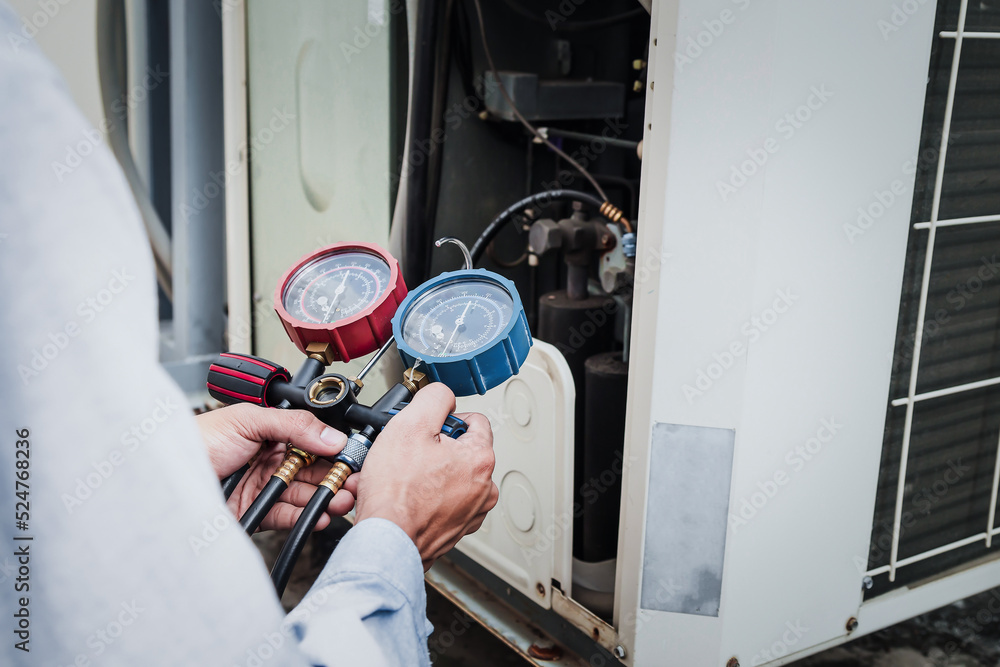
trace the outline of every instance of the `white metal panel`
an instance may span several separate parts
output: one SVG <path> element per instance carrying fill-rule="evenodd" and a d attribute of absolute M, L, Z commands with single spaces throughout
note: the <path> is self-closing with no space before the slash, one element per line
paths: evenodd
<path fill-rule="evenodd" d="M 295 369 L 302 357 L 292 346 L 273 311 L 272 298 L 279 278 L 298 257 L 323 245 L 339 241 L 370 241 L 386 245 L 390 218 L 390 80 L 389 21 L 402 19 L 390 11 L 389 3 L 376 0 L 323 1 L 305 0 L 291 4 L 252 0 L 247 3 L 247 51 L 248 55 L 250 184 L 253 267 L 255 352 Z M 356 362 L 348 372 L 356 372 L 361 366 Z"/>
<path fill-rule="evenodd" d="M 248 133 L 246 38 L 246 6 L 244 0 L 228 0 L 221 15 L 223 34 L 223 93 L 225 162 L 230 177 L 225 190 L 227 298 L 227 350 L 231 352 L 252 353 L 252 312 L 249 201 L 249 188 L 247 139 Z"/>
<path fill-rule="evenodd" d="M 457 547 L 545 609 L 551 606 L 551 580 L 558 579 L 564 592 L 570 594 L 573 514 L 572 482 L 573 478 L 573 426 L 575 393 L 571 372 L 565 360 L 554 346 L 536 340 L 519 374 L 485 395 L 461 398 L 458 402 L 459 411 L 476 411 L 488 416 L 493 429 L 496 458 L 494 480 L 500 489 L 499 506 L 491 512 L 478 532 L 463 539 Z"/>
<path fill-rule="evenodd" d="M 836 3 L 748 0 L 657 2 L 650 77 L 655 88 L 647 109 L 638 266 L 645 257 L 666 257 L 664 266 L 637 286 L 633 352 L 653 363 L 634 365 L 630 386 L 628 455 L 640 462 L 626 473 L 617 619 L 629 660 L 639 664 L 696 667 L 724 664 L 733 655 L 749 666 L 846 636 L 845 623 L 858 612 L 869 543 L 914 175 L 905 165 L 917 152 L 934 15 L 933 2 L 924 5 L 888 35 L 879 27 L 894 11 L 890 1 Z M 653 421 L 736 429 L 736 451 L 720 618 L 639 611 L 637 579 L 630 572 L 641 564 L 644 509 L 649 430 Z M 848 234 L 859 213 L 898 181 L 902 190 L 860 234 Z M 743 524 L 732 520 L 747 502 Z"/>

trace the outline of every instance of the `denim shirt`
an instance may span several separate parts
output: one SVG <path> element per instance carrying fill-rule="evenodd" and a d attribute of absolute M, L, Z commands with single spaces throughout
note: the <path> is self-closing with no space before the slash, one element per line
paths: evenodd
<path fill-rule="evenodd" d="M 101 133 L 88 125 L 73 103 L 63 80 L 23 30 L 20 18 L 0 2 L 0 511 L 0 665 L 187 665 L 255 667 L 285 665 L 428 665 L 426 603 L 421 558 L 409 537 L 392 522 L 369 518 L 349 531 L 303 602 L 287 616 L 282 612 L 262 558 L 226 507 L 186 397 L 158 363 L 157 296 L 151 252 L 128 186 Z M 26 491 L 29 520 L 15 524 L 15 493 Z M 24 460 L 15 455 L 16 448 L 29 451 Z"/>

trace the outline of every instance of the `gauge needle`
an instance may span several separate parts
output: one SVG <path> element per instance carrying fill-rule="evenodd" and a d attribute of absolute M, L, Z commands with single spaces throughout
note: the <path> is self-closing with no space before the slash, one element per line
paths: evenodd
<path fill-rule="evenodd" d="M 342 281 L 333 294 L 333 298 L 330 302 L 330 304 L 327 308 L 322 321 L 325 323 L 330 314 L 333 307 L 335 305 L 339 298 L 345 290 L 346 282 L 349 275 L 349 271 L 345 272 L 345 273 Z"/>
<path fill-rule="evenodd" d="M 472 303 L 471 299 L 467 304 L 460 317 L 456 321 L 456 326 L 444 349 L 441 354 L 441 356 L 446 356 L 448 350 L 455 337 L 464 324 L 464 319 Z"/>

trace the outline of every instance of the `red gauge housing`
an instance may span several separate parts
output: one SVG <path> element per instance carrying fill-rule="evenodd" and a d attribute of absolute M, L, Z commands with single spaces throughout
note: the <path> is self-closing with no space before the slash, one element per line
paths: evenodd
<path fill-rule="evenodd" d="M 306 354 L 306 347 L 311 343 L 330 344 L 336 360 L 346 362 L 352 359 L 372 353 L 392 337 L 392 318 L 408 291 L 397 262 L 389 253 L 376 244 L 360 242 L 344 242 L 333 244 L 303 256 L 284 274 L 277 287 L 274 298 L 274 307 L 289 337 L 299 350 Z M 381 260 L 388 266 L 389 280 L 375 300 L 358 313 L 331 323 L 304 322 L 290 314 L 284 304 L 284 297 L 290 284 L 304 267 L 330 256 L 352 252 L 372 255 Z"/>

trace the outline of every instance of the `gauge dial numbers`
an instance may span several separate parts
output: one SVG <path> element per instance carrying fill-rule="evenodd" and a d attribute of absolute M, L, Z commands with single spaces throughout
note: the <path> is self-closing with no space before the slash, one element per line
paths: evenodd
<path fill-rule="evenodd" d="M 461 356 L 485 348 L 499 336 L 513 315 L 513 301 L 509 293 L 498 285 L 491 282 L 480 280 L 441 285 L 421 296 L 408 311 L 403 330 L 403 338 L 417 353 L 433 357 Z"/>
<path fill-rule="evenodd" d="M 315 324 L 332 324 L 355 315 L 372 305 L 388 286 L 391 272 L 389 266 L 382 258 L 359 252 L 347 252 L 318 258 L 302 267 L 287 284 L 283 296 L 283 306 L 292 317 L 306 323 Z"/>
<path fill-rule="evenodd" d="M 310 343 L 331 344 L 336 360 L 345 361 L 367 354 L 379 348 L 391 335 L 391 319 L 396 309 L 407 293 L 396 260 L 376 245 L 364 243 L 340 243 L 327 247 L 301 258 L 284 276 L 275 294 L 275 308 L 291 340 L 304 353 Z"/>
<path fill-rule="evenodd" d="M 443 382 L 458 396 L 482 394 L 516 374 L 527 357 L 532 341 L 519 295 L 513 283 L 499 275 L 480 269 L 468 269 L 443 274 L 423 284 L 405 299 L 392 321 L 398 351 L 405 366 L 425 372 L 432 380 Z"/>

